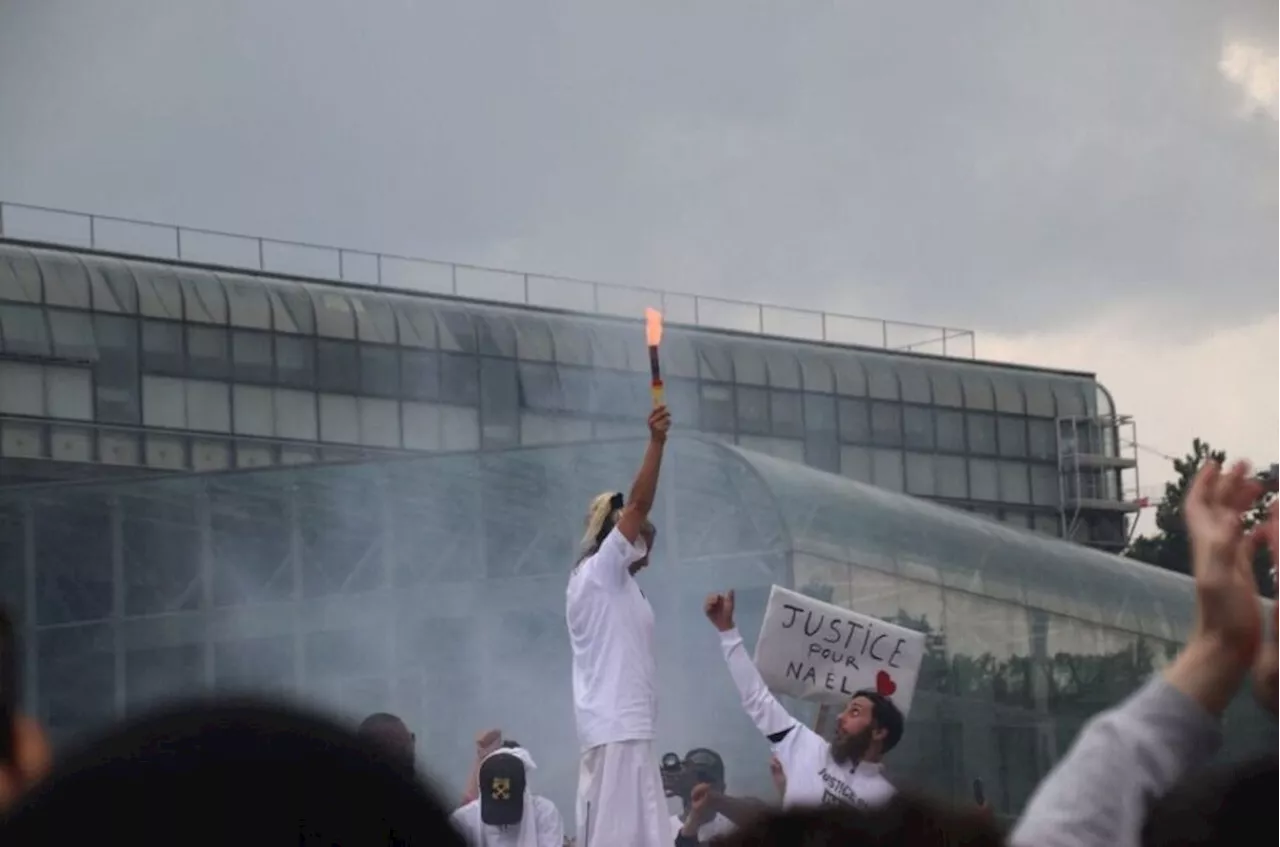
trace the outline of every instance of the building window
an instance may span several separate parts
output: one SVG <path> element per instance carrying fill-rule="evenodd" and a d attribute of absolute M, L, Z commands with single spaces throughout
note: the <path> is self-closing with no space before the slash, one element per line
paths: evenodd
<path fill-rule="evenodd" d="M 703 382 L 700 387 L 701 428 L 706 431 L 721 432 L 733 432 L 734 425 L 733 389 L 729 384 Z"/>
<path fill-rule="evenodd" d="M 840 446 L 840 473 L 849 478 L 869 484 L 873 484 L 873 475 L 871 453 L 868 448 L 853 446 Z"/>
<path fill-rule="evenodd" d="M 969 495 L 968 488 L 967 465 L 966 460 L 959 456 L 938 455 L 934 457 L 934 474 L 936 482 L 936 496 L 955 499 L 967 499 Z"/>
<path fill-rule="evenodd" d="M 296 388 L 310 389 L 315 387 L 315 353 L 313 340 L 309 338 L 281 335 L 277 334 L 274 338 L 277 378 L 280 384 Z"/>
<path fill-rule="evenodd" d="M 938 409 L 935 413 L 936 423 L 937 446 L 939 450 L 961 453 L 967 452 L 964 423 L 964 416 L 961 412 Z"/>
<path fill-rule="evenodd" d="M 905 454 L 906 476 L 906 491 L 910 494 L 920 496 L 936 496 L 936 487 L 934 457 L 930 454 L 909 452 Z"/>
<path fill-rule="evenodd" d="M 770 430 L 769 413 L 769 401 L 767 389 L 739 385 L 736 392 L 737 422 L 739 432 L 759 435 L 768 434 Z"/>
<path fill-rule="evenodd" d="M 356 397 L 328 394 L 320 394 L 319 402 L 320 439 L 327 442 L 359 444 L 359 415 Z"/>
<path fill-rule="evenodd" d="M 149 373 L 182 376 L 185 372 L 185 360 L 182 325 L 174 322 L 143 320 L 142 325 L 142 361 L 144 370 Z"/>
<path fill-rule="evenodd" d="M 479 362 L 474 356 L 463 353 L 446 352 L 441 354 L 441 372 L 440 395 L 444 402 L 458 405 L 473 406 L 479 403 Z"/>
<path fill-rule="evenodd" d="M 899 492 L 904 490 L 903 454 L 897 450 L 872 449 L 872 459 L 874 483 L 877 487 Z"/>
<path fill-rule="evenodd" d="M 400 368 L 397 348 L 385 345 L 361 344 L 359 350 L 362 393 L 366 395 L 396 398 L 401 396 L 400 381 Z"/>
<path fill-rule="evenodd" d="M 841 398 L 839 402 L 839 433 L 842 441 L 853 443 L 868 443 L 871 439 L 868 405 L 866 401 Z"/>
<path fill-rule="evenodd" d="M 486 449 L 513 446 L 519 443 L 519 428 L 518 393 L 515 360 L 491 358 L 486 357 L 481 359 L 481 404 L 482 444 Z"/>
<path fill-rule="evenodd" d="M 871 426 L 873 443 L 882 446 L 901 446 L 903 438 L 902 431 L 902 409 L 897 403 L 871 403 Z"/>
<path fill-rule="evenodd" d="M 774 435 L 797 438 L 803 437 L 805 433 L 805 426 L 802 407 L 801 395 L 797 392 L 792 391 L 772 390 L 770 393 L 772 430 Z"/>
<path fill-rule="evenodd" d="M 199 326 L 186 326 L 187 354 L 188 373 L 193 376 L 210 379 L 228 379 L 231 360 L 227 333 L 225 329 Z"/>
<path fill-rule="evenodd" d="M 999 470 L 1001 493 L 1001 501 L 1010 503 L 1027 504 L 1031 502 L 1030 487 L 1028 476 L 1028 466 L 1020 462 L 1006 462 L 999 462 Z"/>
<path fill-rule="evenodd" d="M 1000 416 L 998 420 L 998 432 L 1000 455 L 1012 457 L 1023 458 L 1027 456 L 1028 448 L 1027 440 L 1026 419 L 1019 417 Z"/>
<path fill-rule="evenodd" d="M 240 330 L 232 332 L 233 379 L 243 382 L 270 383 L 274 381 L 272 349 L 272 339 L 270 333 Z"/>
<path fill-rule="evenodd" d="M 903 410 L 903 418 L 905 445 L 908 449 L 925 450 L 931 450 L 935 447 L 934 426 L 934 412 L 930 408 L 915 406 L 905 406 Z"/>
<path fill-rule="evenodd" d="M 265 387 L 245 385 L 236 385 L 233 392 L 234 412 L 234 430 L 238 434 L 267 437 L 275 436 L 273 390 Z"/>
<path fill-rule="evenodd" d="M 991 415 L 978 413 L 968 413 L 966 417 L 969 451 L 976 454 L 995 455 L 997 451 L 995 418 Z"/>
<path fill-rule="evenodd" d="M 1057 456 L 1057 446 L 1054 422 L 1050 420 L 1030 419 L 1028 425 L 1029 456 L 1034 459 L 1055 460 Z"/>
<path fill-rule="evenodd" d="M 45 318 L 44 310 L 37 306 L 24 306 L 8 304 L 0 304 L 0 339 L 3 339 L 4 349 L 11 354 L 34 356 L 48 356 L 50 351 L 50 340 Z"/>
<path fill-rule="evenodd" d="M 435 400 L 439 395 L 440 380 L 438 355 L 435 351 L 409 348 L 403 348 L 400 352 L 401 376 L 402 391 L 405 397 L 420 400 Z"/>
<path fill-rule="evenodd" d="M 969 464 L 970 495 L 974 500 L 999 501 L 998 477 L 996 464 L 993 460 L 979 459 L 970 459 Z"/>
<path fill-rule="evenodd" d="M 1060 501 L 1058 470 L 1054 465 L 1034 464 L 1030 466 L 1031 480 L 1031 501 L 1034 505 L 1043 506 L 1058 506 Z"/>
<path fill-rule="evenodd" d="M 354 342 L 320 339 L 317 344 L 318 386 L 322 391 L 356 394 L 360 389 L 360 377 L 358 348 Z"/>

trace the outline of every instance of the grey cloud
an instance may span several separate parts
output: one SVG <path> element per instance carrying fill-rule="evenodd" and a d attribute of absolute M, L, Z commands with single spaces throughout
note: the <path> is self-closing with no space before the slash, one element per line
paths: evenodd
<path fill-rule="evenodd" d="M 1275 4 L 1166 2 L 1040 4 L 672 2 L 615 5 L 590 3 L 342 4 L 183 4 L 138 0 L 113 5 L 5 0 L 0 41 L 0 196 L 449 259 L 862 313 L 1008 330 L 1068 324 L 1119 301 L 1150 300 L 1163 319 L 1188 327 L 1213 305 L 1226 315 L 1256 301 L 1275 311 L 1277 132 L 1269 116 L 1241 117 L 1237 93 L 1216 67 L 1227 39 L 1251 39 L 1275 55 Z"/>

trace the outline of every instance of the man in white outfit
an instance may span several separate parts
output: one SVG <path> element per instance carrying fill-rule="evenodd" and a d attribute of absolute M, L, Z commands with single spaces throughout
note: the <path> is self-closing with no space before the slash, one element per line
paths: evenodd
<path fill-rule="evenodd" d="M 576 727 L 582 752 L 577 802 L 578 844 L 582 847 L 671 847 L 673 841 L 662 780 L 653 747 L 657 701 L 653 641 L 654 619 L 652 608 L 633 577 L 646 566 L 655 531 L 649 520 L 671 417 L 665 407 L 657 407 L 648 418 L 650 440 L 628 498 L 612 491 L 599 495 L 591 502 L 579 561 L 572 570 L 567 589 L 566 617 L 573 655 L 572 672 Z"/>
<path fill-rule="evenodd" d="M 451 820 L 455 828 L 462 833 L 471 847 L 563 847 L 564 831 L 561 817 L 553 802 L 530 791 L 527 782 L 528 774 L 537 768 L 529 752 L 518 746 L 503 745 L 482 758 L 477 774 L 478 797 L 454 811 Z"/>

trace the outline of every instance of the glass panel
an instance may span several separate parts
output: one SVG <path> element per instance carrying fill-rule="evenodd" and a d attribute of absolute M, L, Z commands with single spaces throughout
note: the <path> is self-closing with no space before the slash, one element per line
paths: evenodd
<path fill-rule="evenodd" d="M 232 332 L 233 370 L 234 377 L 237 381 L 270 383 L 274 381 L 272 349 L 272 337 L 270 333 L 241 330 Z"/>
<path fill-rule="evenodd" d="M 92 308 L 96 311 L 135 314 L 138 310 L 138 294 L 137 285 L 131 270 L 124 262 L 103 258 L 95 258 L 87 263 L 90 280 Z"/>
<path fill-rule="evenodd" d="M 935 457 L 934 464 L 937 496 L 958 499 L 967 499 L 969 495 L 968 490 L 967 464 L 964 458 L 957 456 L 946 456 L 940 455 Z"/>
<path fill-rule="evenodd" d="M 709 383 L 703 382 L 699 386 L 701 428 L 706 431 L 719 432 L 732 432 L 734 428 L 734 419 L 733 386 L 726 384 Z"/>
<path fill-rule="evenodd" d="M 622 335 L 611 327 L 593 325 L 588 329 L 593 350 L 592 359 L 595 366 L 618 370 L 627 370 L 631 367 L 627 347 Z M 669 370 L 675 376 L 675 371 L 670 370 L 674 361 L 665 338 L 661 353 L 664 377 Z"/>
<path fill-rule="evenodd" d="M 993 410 L 995 406 L 993 390 L 989 379 L 986 374 L 967 372 L 962 377 L 962 381 L 967 408 L 974 409 Z"/>
<path fill-rule="evenodd" d="M 1055 428 L 1053 421 L 1032 419 L 1028 421 L 1029 449 L 1029 455 L 1033 458 L 1053 460 L 1057 457 L 1057 448 Z"/>
<path fill-rule="evenodd" d="M 935 446 L 934 427 L 934 410 L 930 408 L 917 406 L 904 406 L 903 411 L 903 421 L 905 441 L 905 446 L 912 449 L 932 450 Z"/>
<path fill-rule="evenodd" d="M 1078 383 L 1063 380 L 1055 383 L 1054 392 L 1057 404 L 1057 413 L 1059 417 L 1070 417 L 1083 416 L 1087 415 L 1086 401 Z"/>
<path fill-rule="evenodd" d="M 137 424 L 141 419 L 141 392 L 139 378 L 138 328 L 134 319 L 106 314 L 94 315 L 94 324 L 99 350 L 99 359 L 94 368 L 95 384 L 95 418 L 103 423 Z"/>
<path fill-rule="evenodd" d="M 699 375 L 703 380 L 725 382 L 730 382 L 734 381 L 733 364 L 726 344 L 719 340 L 706 337 L 698 337 L 694 342 L 699 364 Z"/>
<path fill-rule="evenodd" d="M 355 394 L 360 390 L 360 368 L 358 348 L 356 344 L 351 342 L 321 339 L 317 341 L 317 386 L 324 391 Z"/>
<path fill-rule="evenodd" d="M 1036 532 L 1052 537 L 1060 537 L 1061 533 L 1061 522 L 1059 517 L 1055 515 L 1041 514 L 1036 514 L 1033 518 L 1033 527 Z"/>
<path fill-rule="evenodd" d="M 31 356 L 48 356 L 50 352 L 50 341 L 43 309 L 37 306 L 23 306 L 8 304 L 0 304 L 0 337 L 3 341 L 5 350 L 11 354 Z"/>
<path fill-rule="evenodd" d="M 267 289 L 272 311 L 273 328 L 278 332 L 308 335 L 315 335 L 317 322 L 315 305 L 306 289 L 300 286 L 268 285 Z"/>
<path fill-rule="evenodd" d="M 761 351 L 756 346 L 742 343 L 735 343 L 729 346 L 731 356 L 733 363 L 733 373 L 735 381 L 740 384 L 761 386 L 769 384 L 764 358 Z"/>
<path fill-rule="evenodd" d="M 805 393 L 803 397 L 804 411 L 804 423 L 807 431 L 818 433 L 834 433 L 838 431 L 836 405 L 835 399 L 829 395 L 822 395 Z M 861 413 L 864 426 L 862 432 L 866 433 L 866 413 L 864 408 Z M 859 401 L 841 401 L 847 403 L 856 403 Z"/>
<path fill-rule="evenodd" d="M 318 335 L 333 338 L 352 339 L 356 337 L 354 316 L 348 298 L 340 293 L 318 289 L 311 291 L 316 323 L 316 331 Z"/>
<path fill-rule="evenodd" d="M 0 300 L 6 300 L 40 304 L 42 300 L 41 274 L 36 262 L 34 253 L 24 250 L 19 252 L 6 250 L 3 261 L 0 261 Z"/>
<path fill-rule="evenodd" d="M 840 471 L 842 475 L 861 482 L 873 484 L 873 477 L 871 453 L 870 448 L 849 446 L 840 446 Z"/>
<path fill-rule="evenodd" d="M 1023 414 L 1025 410 L 1024 400 L 1019 381 L 1007 374 L 994 374 L 991 379 L 994 389 L 996 409 L 1001 412 L 1016 414 Z"/>
<path fill-rule="evenodd" d="M 422 400 L 435 400 L 439 395 L 440 379 L 438 354 L 434 351 L 413 349 L 401 349 L 402 391 L 406 397 Z"/>
<path fill-rule="evenodd" d="M 90 309 L 90 296 L 88 278 L 85 268 L 78 258 L 70 255 L 40 252 L 35 255 L 41 270 L 44 292 L 44 302 L 51 306 L 62 306 L 85 310 Z"/>
<path fill-rule="evenodd" d="M 865 360 L 864 365 L 867 374 L 869 397 L 880 399 L 899 399 L 899 384 L 897 375 L 894 370 L 889 364 L 876 360 Z"/>
<path fill-rule="evenodd" d="M 230 392 L 227 383 L 195 380 L 187 380 L 186 385 L 186 399 L 188 423 L 191 429 L 218 432 L 229 432 L 231 427 Z"/>
<path fill-rule="evenodd" d="M 477 315 L 475 321 L 477 337 L 478 352 L 484 355 L 512 358 L 516 357 L 516 336 L 514 324 L 506 315 L 485 312 Z"/>
<path fill-rule="evenodd" d="M 281 384 L 299 388 L 313 388 L 315 384 L 315 342 L 312 338 L 276 334 L 274 338 L 277 378 Z"/>
<path fill-rule="evenodd" d="M 647 416 L 650 402 L 646 384 L 631 374 L 617 374 L 566 365 L 556 367 L 565 410 L 585 414 L 600 414 L 637 420 Z M 606 398 L 605 392 L 613 389 L 610 396 Z"/>
<path fill-rule="evenodd" d="M 481 426 L 482 444 L 486 449 L 500 447 L 513 446 L 519 443 L 519 413 L 518 409 L 519 395 L 516 376 L 516 364 L 514 360 L 486 358 L 481 358 Z"/>
<path fill-rule="evenodd" d="M 151 372 L 178 375 L 184 374 L 185 360 L 182 325 L 175 322 L 142 320 L 142 364 L 144 369 Z"/>
<path fill-rule="evenodd" d="M 590 331 L 587 327 L 569 320 L 549 319 L 556 362 L 573 366 L 591 367 L 595 364 L 594 357 L 594 341 Z"/>
<path fill-rule="evenodd" d="M 47 396 L 47 412 L 50 417 L 66 420 L 91 420 L 93 416 L 93 401 L 91 375 L 88 369 L 48 366 L 44 368 L 45 382 L 45 392 Z M 0 404 L 4 393 L 0 390 Z"/>
<path fill-rule="evenodd" d="M 669 374 L 672 377 L 696 378 L 699 372 L 698 357 L 693 341 L 686 333 L 672 332 L 664 335 L 660 353 L 662 372 L 665 380 Z M 648 371 L 647 363 L 643 370 Z"/>
<path fill-rule="evenodd" d="M 227 295 L 229 311 L 229 319 L 232 326 L 254 329 L 271 330 L 271 306 L 266 289 L 260 281 L 250 277 L 235 275 L 224 275 L 220 277 Z"/>
<path fill-rule="evenodd" d="M 177 278 L 173 273 L 153 265 L 134 265 L 138 293 L 139 311 L 142 316 L 178 320 L 183 319 L 182 300 L 182 291 Z"/>
<path fill-rule="evenodd" d="M 179 279 L 182 289 L 183 297 L 184 317 L 188 322 L 224 325 L 228 322 L 228 311 L 226 294 L 219 280 L 212 274 L 183 268 L 179 273 Z"/>
<path fill-rule="evenodd" d="M 361 436 L 361 443 L 371 446 L 389 448 L 399 447 L 401 443 L 400 432 L 399 404 L 393 400 L 362 397 L 359 401 Z"/>
<path fill-rule="evenodd" d="M 999 447 L 1001 456 L 1025 457 L 1028 451 L 1027 438 L 1026 419 L 1019 417 L 1007 417 L 1001 416 L 997 419 L 998 425 Z"/>
<path fill-rule="evenodd" d="M 400 394 L 398 348 L 382 345 L 360 344 L 360 360 L 361 392 L 367 395 L 397 398 Z"/>
<path fill-rule="evenodd" d="M 12 362 L 0 360 L 0 412 L 11 414 L 39 417 L 45 415 L 43 376 L 41 365 L 32 363 Z"/>
<path fill-rule="evenodd" d="M 1027 415 L 1051 418 L 1056 416 L 1056 406 L 1051 388 L 1047 381 L 1042 378 L 1029 376 L 1022 379 L 1022 383 L 1027 404 Z"/>
<path fill-rule="evenodd" d="M 359 442 L 359 415 L 356 397 L 327 394 L 319 394 L 320 439 L 329 442 L 354 444 Z"/>
<path fill-rule="evenodd" d="M 934 457 L 930 454 L 908 452 L 905 456 L 906 466 L 906 492 L 918 496 L 933 496 L 937 493 L 936 489 Z"/>
<path fill-rule="evenodd" d="M 47 315 L 55 356 L 89 362 L 97 359 L 97 347 L 94 337 L 91 314 L 87 312 L 73 312 L 57 310 L 49 310 Z"/>
<path fill-rule="evenodd" d="M 869 420 L 869 404 L 864 400 L 839 399 L 839 432 L 842 441 L 857 443 L 865 443 L 871 441 L 871 430 Z"/>
<path fill-rule="evenodd" d="M 962 408 L 964 404 L 959 375 L 951 367 L 937 367 L 931 374 L 934 404 L 954 408 Z"/>
<path fill-rule="evenodd" d="M 739 435 L 738 443 L 742 448 L 798 464 L 803 462 L 804 446 L 802 442 L 796 440 L 750 435 Z"/>
<path fill-rule="evenodd" d="M 737 423 L 739 432 L 754 434 L 768 434 L 770 430 L 769 413 L 769 399 L 767 389 L 740 385 L 736 389 Z"/>
<path fill-rule="evenodd" d="M 802 388 L 799 362 L 797 357 L 791 350 L 770 346 L 765 353 L 770 386 L 777 388 L 798 389 Z"/>
<path fill-rule="evenodd" d="M 905 402 L 928 404 L 933 403 L 929 376 L 925 368 L 917 364 L 904 362 L 896 367 L 901 386 L 902 398 Z"/>
<path fill-rule="evenodd" d="M 937 410 L 936 417 L 937 449 L 958 452 L 967 452 L 964 424 L 964 415 L 960 412 L 945 410 Z"/>
<path fill-rule="evenodd" d="M 868 392 L 866 371 L 859 360 L 850 354 L 846 354 L 838 357 L 832 362 L 835 373 L 836 392 L 842 396 L 863 397 L 867 396 Z"/>
<path fill-rule="evenodd" d="M 878 487 L 894 491 L 903 491 L 904 485 L 903 455 L 900 451 L 894 450 L 872 449 L 872 457 L 874 484 Z"/>
<path fill-rule="evenodd" d="M 829 363 L 811 351 L 800 351 L 799 356 L 803 387 L 806 392 L 823 393 L 833 393 L 835 389 L 835 382 L 834 373 Z"/>
<path fill-rule="evenodd" d="M 362 341 L 382 344 L 393 345 L 397 343 L 397 322 L 389 302 L 381 296 L 352 294 L 351 299 L 352 307 L 356 318 L 357 338 Z"/>
<path fill-rule="evenodd" d="M 315 393 L 285 389 L 276 389 L 274 393 L 274 401 L 277 435 L 282 438 L 312 441 L 318 440 L 317 409 L 317 399 Z"/>
<path fill-rule="evenodd" d="M 871 403 L 871 431 L 873 443 L 884 446 L 900 446 L 903 440 L 902 425 L 902 409 L 897 403 Z"/>
<path fill-rule="evenodd" d="M 1001 499 L 1005 502 L 1024 504 L 1031 502 L 1028 475 L 1028 468 L 1025 463 L 1007 462 L 1000 462 L 999 471 L 1001 487 Z"/>
<path fill-rule="evenodd" d="M 770 393 L 772 428 L 773 434 L 786 437 L 803 437 L 805 430 L 801 397 L 800 393 L 793 391 L 784 391 L 774 389 Z"/>
<path fill-rule="evenodd" d="M 447 350 L 474 353 L 478 348 L 475 328 L 470 314 L 462 310 L 450 307 L 436 307 L 436 312 L 440 349 Z"/>
<path fill-rule="evenodd" d="M 422 348 L 436 348 L 438 343 L 435 317 L 431 310 L 426 306 L 409 298 L 397 298 L 393 301 L 398 327 L 398 336 L 401 345 Z"/>
<path fill-rule="evenodd" d="M 203 326 L 185 326 L 187 346 L 187 371 L 193 376 L 215 379 L 226 379 L 229 375 L 231 361 L 227 331 L 223 328 L 218 328 Z"/>
<path fill-rule="evenodd" d="M 1059 503 L 1059 481 L 1057 468 L 1051 465 L 1039 464 L 1032 464 L 1030 468 L 1031 480 L 1031 501 L 1034 505 L 1058 507 Z"/>
<path fill-rule="evenodd" d="M 441 357 L 441 399 L 448 403 L 462 405 L 477 405 L 479 400 L 479 366 L 478 359 L 471 355 L 455 353 L 443 353 Z"/>
<path fill-rule="evenodd" d="M 969 465 L 970 495 L 972 499 L 979 500 L 995 501 L 999 500 L 998 487 L 998 477 L 996 464 L 993 460 L 971 459 Z"/>
<path fill-rule="evenodd" d="M 182 380 L 174 378 L 154 376 L 144 376 L 142 380 L 143 398 L 142 419 L 144 426 L 178 429 L 186 429 L 186 415 L 185 392 Z"/>
<path fill-rule="evenodd" d="M 234 431 L 238 434 L 265 437 L 275 436 L 273 389 L 265 387 L 244 385 L 236 385 L 233 392 L 234 410 Z"/>
<path fill-rule="evenodd" d="M 994 455 L 997 451 L 995 417 L 989 414 L 970 413 L 966 415 L 969 449 L 972 453 Z"/>
<path fill-rule="evenodd" d="M 556 357 L 550 328 L 544 320 L 535 316 L 521 316 L 515 320 L 516 338 L 516 354 L 522 361 L 553 362 Z"/>

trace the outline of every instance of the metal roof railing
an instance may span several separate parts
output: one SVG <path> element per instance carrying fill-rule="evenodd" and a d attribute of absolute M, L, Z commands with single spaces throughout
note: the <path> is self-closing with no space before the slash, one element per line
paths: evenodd
<path fill-rule="evenodd" d="M 923 353 L 955 358 L 977 358 L 973 330 L 839 314 L 828 312 L 492 268 L 174 225 L 25 204 L 0 201 L 0 238 L 308 277 L 373 287 L 627 317 L 638 317 L 646 306 L 658 306 L 670 322 L 786 338 Z"/>

